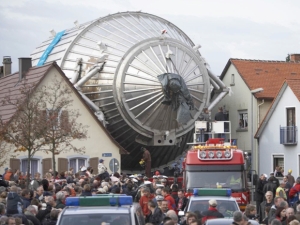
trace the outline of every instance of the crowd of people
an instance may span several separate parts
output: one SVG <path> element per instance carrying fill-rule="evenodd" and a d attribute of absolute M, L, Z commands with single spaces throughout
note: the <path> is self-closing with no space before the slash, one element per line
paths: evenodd
<path fill-rule="evenodd" d="M 184 195 L 184 191 L 178 189 L 177 184 L 169 185 L 165 176 L 159 175 L 152 176 L 151 183 L 148 178 L 140 174 L 128 176 L 124 174 L 114 173 L 109 175 L 107 169 L 104 165 L 104 160 L 100 158 L 98 168 L 99 174 L 93 174 L 93 168 L 82 166 L 79 172 L 75 173 L 72 168 L 68 171 L 64 171 L 60 173 L 50 170 L 43 175 L 37 172 L 33 177 L 30 175 L 30 181 L 27 185 L 27 175 L 24 175 L 18 171 L 13 172 L 8 167 L 2 176 L 0 174 L 0 225 L 5 224 L 48 225 L 52 225 L 56 224 L 59 214 L 65 206 L 65 199 L 70 196 L 88 196 L 111 193 L 117 194 L 121 193 L 131 196 L 136 204 L 140 204 L 146 223 L 154 225 L 166 224 L 167 225 L 177 224 L 180 222 L 190 225 L 202 224 L 198 215 L 191 213 L 187 219 L 189 222 L 179 220 L 178 215 L 178 211 L 183 210 L 187 203 L 187 199 Z"/>
<path fill-rule="evenodd" d="M 79 172 L 74 173 L 73 169 L 59 173 L 50 170 L 43 175 L 37 172 L 32 178 L 30 175 L 30 181 L 27 185 L 27 175 L 23 176 L 19 171 L 12 172 L 9 168 L 5 170 L 4 174 L 0 176 L 0 224 L 52 225 L 56 224 L 59 214 L 65 206 L 65 199 L 70 196 L 88 196 L 111 193 L 118 194 L 125 194 L 131 196 L 136 203 L 140 205 L 142 211 L 147 225 L 172 225 L 176 224 L 193 225 L 203 224 L 206 220 L 214 218 L 223 218 L 225 215 L 218 211 L 217 206 L 217 200 L 211 199 L 208 203 L 209 207 L 208 210 L 201 212 L 188 212 L 181 218 L 178 217 L 178 212 L 183 211 L 188 203 L 188 199 L 185 195 L 184 191 L 179 189 L 176 184 L 168 184 L 167 177 L 159 174 L 154 175 L 150 182 L 149 178 L 140 174 L 136 175 L 129 175 L 116 173 L 109 175 L 107 169 L 104 165 L 104 160 L 100 158 L 98 168 L 99 174 L 93 174 L 93 168 L 82 166 Z M 257 184 L 256 197 L 257 205 L 247 205 L 245 212 L 241 215 L 237 212 L 233 213 L 234 224 L 249 224 L 248 219 L 252 219 L 256 220 L 261 224 L 299 224 L 300 216 L 300 198 L 297 193 L 300 192 L 300 176 L 295 181 L 290 170 L 288 175 L 284 177 L 280 183 L 272 172 L 269 178 L 264 174 L 261 175 Z"/>
<path fill-rule="evenodd" d="M 283 175 L 284 171 L 280 167 L 276 167 L 274 172 L 270 173 L 269 177 L 265 174 L 261 174 L 258 180 L 256 187 L 256 205 L 251 205 L 247 212 L 247 209 L 244 213 L 249 215 L 249 218 L 254 218 L 262 224 L 274 224 L 276 225 L 281 224 L 286 225 L 295 224 L 299 224 L 300 218 L 300 176 L 296 180 L 292 175 L 292 170 L 289 170 L 287 175 Z M 282 180 L 278 181 L 280 180 L 276 177 L 282 177 Z"/>

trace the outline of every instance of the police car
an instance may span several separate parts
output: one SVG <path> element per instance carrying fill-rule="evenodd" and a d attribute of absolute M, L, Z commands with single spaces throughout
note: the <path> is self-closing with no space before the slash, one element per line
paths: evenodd
<path fill-rule="evenodd" d="M 100 225 L 144 225 L 145 223 L 143 215 L 142 210 L 139 204 L 133 204 L 132 197 L 124 195 L 103 194 L 103 195 L 90 196 L 80 197 L 70 197 L 66 198 L 66 206 L 61 213 L 56 224 L 59 225 L 73 225 L 77 224 Z"/>
<path fill-rule="evenodd" d="M 185 210 L 180 212 L 179 215 L 184 215 L 187 211 L 193 212 L 197 212 L 201 213 L 208 210 L 209 206 L 208 200 L 215 199 L 217 202 L 217 208 L 219 212 L 223 214 L 224 218 L 232 218 L 233 214 L 233 212 L 237 211 L 241 211 L 240 210 L 235 198 L 231 197 L 231 189 L 219 189 L 201 188 L 197 189 L 197 188 L 193 190 L 193 194 L 194 195 L 190 196 L 189 201 L 185 209 Z"/>

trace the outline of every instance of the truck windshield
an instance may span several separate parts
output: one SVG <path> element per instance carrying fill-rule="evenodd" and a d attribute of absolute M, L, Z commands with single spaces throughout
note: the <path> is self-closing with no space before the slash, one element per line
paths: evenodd
<path fill-rule="evenodd" d="M 186 171 L 186 187 L 187 189 L 198 188 L 223 188 L 240 189 L 245 188 L 245 184 L 244 180 L 245 178 L 242 172 L 240 171 L 207 171 L 203 172 L 195 171 Z"/>
<path fill-rule="evenodd" d="M 125 225 L 129 225 L 131 224 L 129 215 L 108 214 L 103 215 L 105 214 L 98 213 L 100 214 L 87 214 L 67 215 L 62 215 L 59 225 L 67 225 L 78 224 L 99 225 L 108 225 L 106 224 L 113 225 L 121 225 L 119 224 Z"/>

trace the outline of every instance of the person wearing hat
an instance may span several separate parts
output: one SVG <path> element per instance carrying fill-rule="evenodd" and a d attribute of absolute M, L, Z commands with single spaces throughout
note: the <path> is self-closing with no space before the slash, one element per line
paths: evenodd
<path fill-rule="evenodd" d="M 145 164 L 145 174 L 147 177 L 151 177 L 151 156 L 149 151 L 144 147 L 142 147 L 141 150 L 143 151 L 143 155 L 142 159 L 144 160 Z"/>
<path fill-rule="evenodd" d="M 139 185 L 143 184 L 143 179 L 142 178 L 144 177 L 140 174 L 138 174 L 137 177 L 138 182 L 138 186 L 141 186 Z"/>
<path fill-rule="evenodd" d="M 295 181 L 295 180 L 294 176 L 290 175 L 292 174 L 292 170 L 290 168 L 288 171 L 287 178 L 288 182 L 292 187 L 294 185 Z"/>
<path fill-rule="evenodd" d="M 217 207 L 217 201 L 215 199 L 211 199 L 208 201 L 209 205 L 209 209 L 206 211 L 202 212 L 203 217 L 202 218 L 202 224 L 204 224 L 207 220 L 217 218 L 224 218 L 223 214 L 222 214 L 218 211 L 216 207 Z"/>
<path fill-rule="evenodd" d="M 158 208 L 161 208 L 162 204 L 162 202 L 164 199 L 165 198 L 161 195 L 156 195 L 155 198 L 155 200 L 157 204 Z"/>
<path fill-rule="evenodd" d="M 100 159 L 99 161 L 98 168 L 98 176 L 99 176 L 101 180 L 105 179 L 105 177 L 109 177 L 109 175 L 107 171 L 107 169 L 104 164 L 104 159 Z"/>

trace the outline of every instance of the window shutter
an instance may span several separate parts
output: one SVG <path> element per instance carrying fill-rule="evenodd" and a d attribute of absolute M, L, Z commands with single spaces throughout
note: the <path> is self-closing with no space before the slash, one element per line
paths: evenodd
<path fill-rule="evenodd" d="M 60 116 L 60 124 L 62 129 L 66 131 L 68 131 L 69 127 L 69 117 L 68 112 L 67 110 L 63 110 Z"/>
<path fill-rule="evenodd" d="M 10 168 L 11 168 L 13 172 L 17 170 L 20 170 L 20 164 L 21 164 L 19 159 L 17 159 L 11 158 L 10 161 Z"/>
<path fill-rule="evenodd" d="M 99 158 L 97 157 L 92 157 L 94 158 L 90 158 L 89 162 L 89 166 L 92 167 L 93 171 L 93 174 L 97 175 L 98 173 L 98 166 Z"/>
<path fill-rule="evenodd" d="M 59 173 L 62 172 L 68 171 L 68 160 L 65 158 L 58 158 L 58 171 Z"/>
<path fill-rule="evenodd" d="M 50 169 L 52 168 L 52 159 L 50 158 L 46 158 L 42 160 L 42 162 L 43 174 L 47 173 L 49 170 Z"/>

